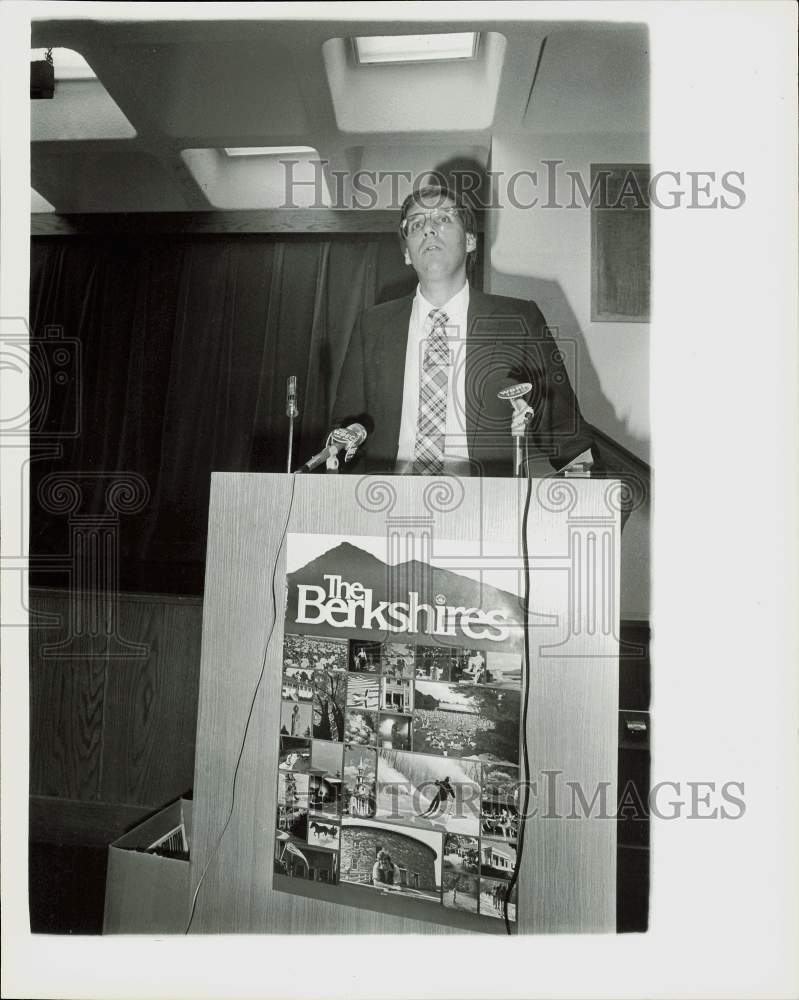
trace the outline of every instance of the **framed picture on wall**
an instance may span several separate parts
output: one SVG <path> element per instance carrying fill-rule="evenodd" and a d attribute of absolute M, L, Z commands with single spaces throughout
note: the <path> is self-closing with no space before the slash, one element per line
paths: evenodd
<path fill-rule="evenodd" d="M 591 321 L 596 322 L 650 322 L 650 221 L 648 189 L 650 174 L 649 164 L 591 164 Z"/>

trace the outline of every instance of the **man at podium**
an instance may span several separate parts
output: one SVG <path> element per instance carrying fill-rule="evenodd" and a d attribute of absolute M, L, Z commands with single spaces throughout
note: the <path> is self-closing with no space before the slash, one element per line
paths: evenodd
<path fill-rule="evenodd" d="M 405 264 L 414 268 L 420 281 L 414 295 L 378 305 L 361 313 L 350 335 L 333 410 L 334 426 L 363 425 L 369 432 L 351 465 L 360 472 L 426 475 L 509 476 L 514 472 L 514 436 L 524 435 L 527 454 L 547 461 L 546 471 L 578 466 L 585 471 L 598 461 L 597 448 L 583 419 L 558 346 L 534 302 L 486 294 L 473 287 L 468 280 L 477 256 L 477 228 L 474 212 L 461 196 L 438 183 L 415 190 L 402 205 L 399 232 Z"/>

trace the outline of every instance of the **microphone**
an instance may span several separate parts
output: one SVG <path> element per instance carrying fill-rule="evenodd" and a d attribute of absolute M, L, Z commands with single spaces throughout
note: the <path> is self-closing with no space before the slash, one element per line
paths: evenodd
<path fill-rule="evenodd" d="M 298 417 L 297 394 L 297 381 L 296 376 L 289 376 L 287 382 L 286 415 L 291 418 Z"/>
<path fill-rule="evenodd" d="M 514 441 L 514 476 L 521 477 L 523 469 L 523 458 L 521 441 L 525 434 L 526 425 L 534 415 L 533 409 L 523 399 L 533 390 L 532 382 L 521 382 L 509 385 L 497 392 L 497 398 L 510 402 L 514 412 L 511 425 L 511 434 Z"/>
<path fill-rule="evenodd" d="M 345 455 L 345 462 L 349 462 L 354 456 L 360 446 L 367 437 L 367 430 L 361 423 L 352 423 L 348 427 L 334 429 L 331 436 L 332 442 L 346 448 Z"/>
<path fill-rule="evenodd" d="M 520 382 L 507 387 L 497 392 L 497 397 L 510 402 L 516 414 L 524 414 L 526 419 L 530 419 L 534 414 L 532 408 L 525 402 L 523 397 L 529 394 L 533 389 L 532 383 L 528 382 Z M 524 430 L 517 432 L 514 428 L 513 433 L 514 436 L 522 436 Z"/>
<path fill-rule="evenodd" d="M 310 459 L 296 471 L 300 473 L 308 473 L 323 463 L 336 456 L 341 450 L 345 448 L 345 463 L 350 461 L 367 436 L 367 432 L 363 425 L 358 423 L 354 423 L 344 428 L 338 428 L 332 431 L 328 438 L 325 448 Z"/>
<path fill-rule="evenodd" d="M 296 376 L 288 376 L 287 381 L 286 414 L 289 419 L 287 462 L 286 472 L 290 474 L 293 454 L 293 443 L 294 421 L 298 415 L 297 396 L 297 381 Z"/>

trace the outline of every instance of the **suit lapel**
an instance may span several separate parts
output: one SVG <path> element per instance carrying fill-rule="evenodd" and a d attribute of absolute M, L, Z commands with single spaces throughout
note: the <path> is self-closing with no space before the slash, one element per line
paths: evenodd
<path fill-rule="evenodd" d="M 477 432 L 479 428 L 483 402 L 479 392 L 479 371 L 475 372 L 475 364 L 479 365 L 480 369 L 486 370 L 487 356 L 492 355 L 496 345 L 496 334 L 488 320 L 497 311 L 498 305 L 496 298 L 470 287 L 469 302 L 467 317 L 467 337 L 465 371 L 466 396 L 465 408 L 467 439 L 470 458 L 475 459 L 474 446 Z"/>
<path fill-rule="evenodd" d="M 372 361 L 366 368 L 371 374 L 371 384 L 368 391 L 372 401 L 372 409 L 379 438 L 376 442 L 378 454 L 388 456 L 388 468 L 393 468 L 397 458 L 402 411 L 405 365 L 410 320 L 414 296 L 409 296 L 396 302 L 395 307 L 382 315 Z"/>

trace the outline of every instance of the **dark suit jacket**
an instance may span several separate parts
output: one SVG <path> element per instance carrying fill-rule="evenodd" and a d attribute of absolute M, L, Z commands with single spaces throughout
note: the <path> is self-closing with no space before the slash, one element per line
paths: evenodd
<path fill-rule="evenodd" d="M 497 390 L 515 382 L 531 382 L 534 388 L 528 400 L 535 412 L 528 438 L 528 451 L 546 456 L 553 468 L 559 469 L 593 444 L 566 373 L 561 352 L 548 330 L 540 310 L 533 302 L 485 294 L 471 287 L 468 313 L 465 370 L 464 426 L 473 475 L 511 476 L 513 445 L 510 435 L 511 406 L 497 397 Z M 371 431 L 352 471 L 371 472 L 393 472 L 398 450 L 406 350 L 413 295 L 363 311 L 351 332 L 333 409 L 334 427 L 360 421 Z"/>

